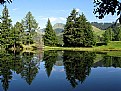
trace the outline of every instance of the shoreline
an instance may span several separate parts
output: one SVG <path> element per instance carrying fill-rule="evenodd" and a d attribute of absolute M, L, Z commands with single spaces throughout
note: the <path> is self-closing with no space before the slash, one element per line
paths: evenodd
<path fill-rule="evenodd" d="M 42 49 L 45 51 L 50 50 L 60 50 L 65 51 L 63 50 L 72 51 L 89 51 L 100 52 L 103 51 L 101 52 L 108 51 L 121 51 L 121 48 L 108 48 L 94 47 L 89 48 L 79 47 L 52 47 L 46 46 Z"/>

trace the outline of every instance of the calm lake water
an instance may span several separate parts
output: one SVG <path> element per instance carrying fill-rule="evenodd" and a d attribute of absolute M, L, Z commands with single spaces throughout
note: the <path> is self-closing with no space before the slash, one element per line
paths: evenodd
<path fill-rule="evenodd" d="M 83 52 L 64 51 L 44 51 L 46 52 L 34 53 L 36 54 L 30 53 L 19 53 L 1 52 L 0 55 L 0 91 L 121 91 L 121 57 L 110 56 L 106 53 Z"/>

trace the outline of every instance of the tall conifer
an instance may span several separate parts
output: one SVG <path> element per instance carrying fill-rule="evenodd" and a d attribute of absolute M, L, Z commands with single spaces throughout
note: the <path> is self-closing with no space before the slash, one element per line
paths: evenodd
<path fill-rule="evenodd" d="M 49 46 L 57 46 L 58 41 L 57 38 L 56 34 L 52 27 L 50 20 L 48 18 L 48 20 L 45 31 L 44 40 L 44 45 Z"/>
<path fill-rule="evenodd" d="M 1 45 L 2 45 L 6 48 L 8 48 L 8 47 L 11 43 L 12 41 L 11 34 L 12 20 L 10 19 L 9 12 L 7 8 L 7 6 L 5 6 L 2 12 L 1 21 L 1 41 L 0 39 Z"/>
<path fill-rule="evenodd" d="M 30 11 L 29 11 L 25 17 L 22 21 L 23 26 L 25 31 L 26 31 L 26 35 L 27 39 L 26 37 L 27 40 L 26 40 L 28 43 L 29 44 L 33 43 L 33 36 L 35 33 L 35 32 L 38 28 L 38 24 L 34 18 L 34 17 Z"/>
<path fill-rule="evenodd" d="M 94 36 L 92 31 L 92 27 L 91 24 L 87 21 L 85 16 L 83 15 L 85 14 L 79 15 L 78 16 L 78 11 L 77 13 L 75 9 L 73 9 L 70 15 L 71 16 L 68 16 L 66 24 L 64 30 L 63 38 L 64 44 L 64 46 L 77 47 L 88 46 L 92 46 L 94 43 Z"/>

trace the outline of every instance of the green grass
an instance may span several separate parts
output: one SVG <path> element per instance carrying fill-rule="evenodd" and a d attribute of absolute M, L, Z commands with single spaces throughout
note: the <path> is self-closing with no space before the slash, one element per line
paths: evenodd
<path fill-rule="evenodd" d="M 121 41 L 113 41 L 111 42 L 106 45 L 95 47 L 96 46 L 88 48 L 84 47 L 52 47 L 46 46 L 45 45 L 44 50 L 65 50 L 78 51 L 104 51 L 102 52 L 107 51 L 121 51 Z"/>
<path fill-rule="evenodd" d="M 47 46 L 43 47 L 43 49 L 44 51 L 49 50 L 63 50 L 78 51 L 89 51 L 102 52 L 117 51 L 119 51 L 119 53 L 116 52 L 115 54 L 119 56 L 121 56 L 121 41 L 112 41 L 110 42 L 106 45 L 95 47 L 97 46 L 89 47 L 51 47 Z M 36 44 L 31 44 L 33 45 L 22 45 L 23 47 L 23 51 L 29 51 L 27 50 L 32 51 L 34 50 L 34 47 L 36 47 Z M 108 53 L 108 55 L 113 55 L 114 53 L 115 52 L 110 53 L 112 52 Z"/>
<path fill-rule="evenodd" d="M 108 57 L 109 56 L 120 57 L 121 57 L 121 51 L 111 51 L 107 52 Z"/>
<path fill-rule="evenodd" d="M 96 26 L 92 26 L 93 29 L 92 29 L 95 35 L 102 37 L 103 33 L 104 35 L 105 30 L 99 30 L 101 29 L 94 27 Z"/>
<path fill-rule="evenodd" d="M 53 47 L 45 46 L 44 48 L 45 52 L 47 50 L 65 50 L 78 51 L 94 51 L 93 48 L 89 48 L 77 47 Z"/>
<path fill-rule="evenodd" d="M 121 41 L 112 41 L 110 42 L 106 45 L 101 46 L 97 47 L 94 48 L 97 49 L 98 49 L 106 51 L 121 51 Z"/>

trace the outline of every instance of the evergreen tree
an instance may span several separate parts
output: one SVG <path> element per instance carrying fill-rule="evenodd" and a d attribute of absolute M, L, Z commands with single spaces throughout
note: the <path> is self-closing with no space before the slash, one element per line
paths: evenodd
<path fill-rule="evenodd" d="M 49 46 L 56 46 L 58 42 L 56 34 L 52 27 L 50 20 L 48 19 L 47 25 L 45 30 L 44 41 L 44 45 Z"/>
<path fill-rule="evenodd" d="M 14 48 L 18 45 L 19 46 L 22 42 L 22 41 L 24 38 L 23 33 L 24 33 L 23 29 L 24 31 L 23 26 L 20 22 L 16 22 L 16 23 L 13 28 L 12 31 L 13 29 L 12 33 L 13 31 L 13 38 L 14 44 Z M 17 45 L 16 46 L 16 44 L 17 44 Z"/>
<path fill-rule="evenodd" d="M 118 26 L 113 29 L 114 33 L 114 40 L 117 41 L 121 41 L 121 26 Z"/>
<path fill-rule="evenodd" d="M 117 37 L 118 41 L 121 41 L 121 26 L 118 31 Z"/>
<path fill-rule="evenodd" d="M 78 12 L 77 13 L 75 9 L 73 9 L 70 15 L 71 16 L 68 16 L 64 30 L 63 38 L 64 44 L 64 46 L 73 46 L 76 44 L 74 43 L 75 35 L 74 37 L 76 29 L 75 28 L 75 23 Z"/>
<path fill-rule="evenodd" d="M 91 24 L 88 22 L 87 21 L 85 16 L 84 15 L 84 14 L 78 16 L 78 11 L 77 13 L 75 9 L 73 9 L 70 15 L 71 16 L 68 16 L 66 24 L 64 30 L 63 38 L 64 44 L 64 46 L 69 46 L 73 47 L 80 46 L 92 46 L 94 43 L 94 36 L 92 30 Z"/>
<path fill-rule="evenodd" d="M 26 16 L 22 21 L 23 26 L 25 31 L 26 31 L 26 39 L 27 43 L 31 44 L 31 43 L 35 42 L 33 40 L 33 36 L 36 32 L 35 31 L 37 30 L 38 26 L 38 24 L 34 18 L 34 17 L 30 11 L 29 11 Z"/>
<path fill-rule="evenodd" d="M 8 45 L 10 45 L 12 41 L 11 35 L 10 31 L 11 32 L 12 23 L 11 25 L 12 20 L 8 17 L 10 17 L 9 14 L 7 7 L 8 6 L 5 6 L 2 12 L 1 21 L 1 38 L 0 42 L 2 46 L 3 44 L 5 48 L 8 48 Z"/>
<path fill-rule="evenodd" d="M 82 16 L 81 14 L 77 19 L 77 25 L 76 23 L 77 27 L 77 31 L 78 29 L 77 37 L 79 34 L 80 40 L 76 42 L 80 44 L 77 45 L 82 46 L 90 46 L 94 45 L 95 41 L 94 40 L 94 36 L 92 31 L 92 27 L 90 23 L 88 22 L 87 21 L 87 20 L 84 14 L 82 12 Z"/>
<path fill-rule="evenodd" d="M 110 40 L 109 36 L 110 36 L 108 31 L 105 31 L 104 36 L 103 34 L 104 40 L 104 42 L 107 44 Z"/>
<path fill-rule="evenodd" d="M 107 29 L 103 35 L 104 39 L 104 41 L 107 45 L 108 42 L 113 40 L 114 38 L 114 33 L 110 27 L 109 29 Z"/>

